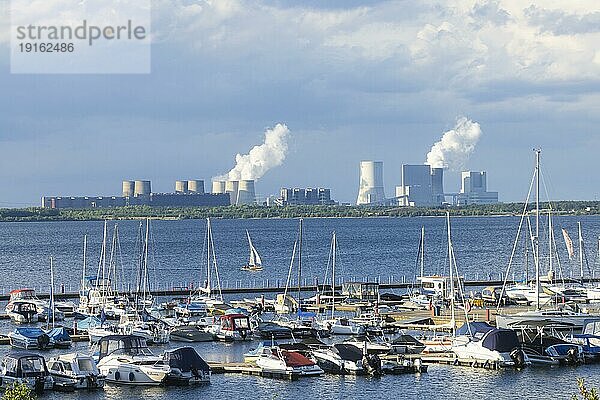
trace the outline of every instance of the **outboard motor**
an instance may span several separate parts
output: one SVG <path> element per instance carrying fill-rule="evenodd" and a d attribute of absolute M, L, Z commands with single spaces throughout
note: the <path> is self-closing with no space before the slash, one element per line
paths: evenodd
<path fill-rule="evenodd" d="M 39 376 L 35 378 L 34 388 L 34 392 L 37 394 L 42 394 L 44 390 L 45 384 L 45 378 L 43 377 L 39 377 Z"/>
<path fill-rule="evenodd" d="M 510 352 L 510 356 L 513 361 L 514 361 L 516 369 L 517 368 L 522 368 L 526 367 L 525 354 L 521 347 L 517 347 Z"/>
<path fill-rule="evenodd" d="M 580 361 L 579 353 L 577 347 L 571 347 L 567 352 L 566 360 L 568 364 L 574 365 L 579 363 Z"/>
<path fill-rule="evenodd" d="M 42 350 L 43 350 L 47 349 L 50 343 L 50 339 L 48 335 L 44 334 L 41 334 L 37 339 L 38 348 Z"/>
<path fill-rule="evenodd" d="M 363 356 L 363 366 L 365 370 L 369 375 L 378 376 L 382 375 L 382 366 L 381 359 L 376 355 L 367 354 Z"/>

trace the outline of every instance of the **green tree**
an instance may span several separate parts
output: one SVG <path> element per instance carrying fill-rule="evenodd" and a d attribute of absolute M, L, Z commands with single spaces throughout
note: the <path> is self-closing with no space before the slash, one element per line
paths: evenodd
<path fill-rule="evenodd" d="M 585 382 L 583 378 L 578 378 L 577 381 L 579 390 L 579 394 L 581 395 L 581 399 L 586 400 L 600 400 L 600 398 L 596 389 L 594 388 L 590 390 L 586 389 Z M 579 400 L 580 398 L 578 395 L 573 395 L 571 400 Z"/>
<path fill-rule="evenodd" d="M 33 391 L 24 383 L 18 383 L 16 382 L 7 388 L 2 397 L 2 400 L 35 400 L 36 397 Z"/>

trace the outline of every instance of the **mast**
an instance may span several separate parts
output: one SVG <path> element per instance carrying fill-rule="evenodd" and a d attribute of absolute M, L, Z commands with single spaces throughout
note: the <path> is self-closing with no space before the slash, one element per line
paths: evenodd
<path fill-rule="evenodd" d="M 535 246 L 535 255 L 536 277 L 536 309 L 539 310 L 540 308 L 540 272 L 539 241 L 539 233 L 540 223 L 539 219 L 540 211 L 540 203 L 539 199 L 540 195 L 540 156 L 541 150 L 535 148 L 536 158 L 536 169 L 535 167 L 536 175 L 536 223 Z"/>
<path fill-rule="evenodd" d="M 83 248 L 83 265 L 82 276 L 81 287 L 82 293 L 85 289 L 86 277 L 86 268 L 87 238 L 87 234 L 84 235 Z"/>
<path fill-rule="evenodd" d="M 254 266 L 255 264 L 255 259 L 253 245 L 251 241 L 250 235 L 248 230 L 246 230 L 249 246 L 250 253 L 249 260 L 249 266 Z"/>
<path fill-rule="evenodd" d="M 448 247 L 448 251 L 450 271 L 449 277 L 450 281 L 450 296 L 451 318 L 452 334 L 455 335 L 455 308 L 454 310 L 455 301 L 453 269 L 453 255 L 451 237 L 451 229 L 449 212 L 446 212 L 447 226 Z"/>
<path fill-rule="evenodd" d="M 303 222 L 303 218 L 300 218 L 299 227 L 299 231 L 298 260 L 298 288 L 297 286 L 298 294 L 298 305 L 299 311 L 301 308 L 301 282 L 302 260 L 302 246 Z"/>
<path fill-rule="evenodd" d="M 421 232 L 420 255 L 420 275 L 422 279 L 424 276 L 424 256 L 425 236 L 425 229 L 422 225 Z"/>
<path fill-rule="evenodd" d="M 106 267 L 105 263 L 106 259 L 107 231 L 107 222 L 105 219 L 104 226 L 103 238 L 102 247 L 101 261 L 102 275 L 101 273 L 102 279 L 102 291 L 101 289 L 102 297 L 102 303 L 104 307 L 106 304 L 106 283 L 105 279 L 106 271 L 105 272 Z M 98 277 L 97 280 L 98 282 Z"/>
<path fill-rule="evenodd" d="M 55 316 L 54 295 L 54 283 L 53 262 L 53 258 L 51 255 L 50 260 L 50 272 L 51 276 L 50 287 L 50 308 L 52 320 L 52 328 L 54 328 L 55 322 Z"/>
<path fill-rule="evenodd" d="M 337 241 L 336 237 L 336 233 L 337 232 L 333 231 L 332 242 L 332 287 L 331 285 L 332 291 L 332 307 L 331 316 L 332 320 L 334 318 L 335 304 L 335 275 L 336 257 Z"/>
<path fill-rule="evenodd" d="M 580 272 L 580 276 L 581 282 L 583 285 L 584 272 L 583 263 L 584 265 L 583 254 L 583 246 L 584 246 L 582 233 L 581 222 L 578 222 L 579 245 L 579 254 Z"/>
<path fill-rule="evenodd" d="M 211 293 L 211 254 L 210 249 L 211 239 L 210 241 L 211 233 L 211 225 L 210 218 L 207 218 L 207 273 L 207 277 L 206 292 L 209 297 Z"/>
<path fill-rule="evenodd" d="M 553 258 L 554 254 L 553 249 L 553 228 L 550 208 L 549 207 L 548 214 L 548 229 L 549 251 L 549 271 L 550 283 L 552 283 L 553 277 L 554 276 L 553 271 Z"/>
<path fill-rule="evenodd" d="M 149 236 L 149 229 L 150 221 L 147 217 L 146 224 L 145 238 L 144 247 L 144 253 L 143 276 L 143 299 L 142 297 L 143 304 L 143 308 L 145 308 L 145 304 L 147 297 L 148 286 L 149 282 L 148 277 L 148 266 Z"/>

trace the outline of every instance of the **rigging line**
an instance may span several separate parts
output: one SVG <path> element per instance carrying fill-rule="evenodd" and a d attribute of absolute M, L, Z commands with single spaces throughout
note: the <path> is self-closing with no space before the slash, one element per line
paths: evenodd
<path fill-rule="evenodd" d="M 527 210 L 531 196 L 536 175 L 536 170 L 534 170 L 526 200 L 525 200 L 517 234 L 514 242 L 513 247 L 509 261 L 504 278 L 502 287 L 497 306 L 497 311 L 499 311 L 501 304 L 501 300 L 505 294 L 507 282 L 510 271 L 517 247 L 523 223 Z"/>

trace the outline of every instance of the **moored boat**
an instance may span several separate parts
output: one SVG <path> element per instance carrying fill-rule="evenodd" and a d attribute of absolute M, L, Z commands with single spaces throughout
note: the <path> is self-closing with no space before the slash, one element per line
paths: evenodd
<path fill-rule="evenodd" d="M 0 387 L 7 388 L 15 384 L 25 384 L 29 388 L 39 394 L 46 390 L 51 390 L 54 386 L 54 381 L 48 371 L 44 358 L 39 355 L 31 353 L 9 353 L 4 357 L 0 363 Z"/>
<path fill-rule="evenodd" d="M 105 377 L 100 372 L 94 359 L 90 356 L 77 353 L 72 353 L 51 358 L 48 362 L 48 369 L 53 378 L 56 383 L 61 383 L 75 389 L 91 389 L 102 388 L 104 385 Z"/>

